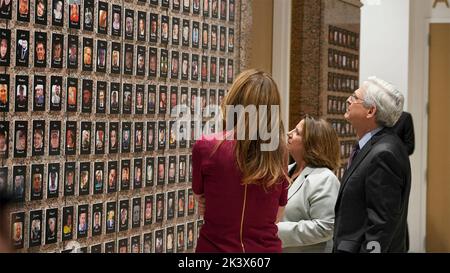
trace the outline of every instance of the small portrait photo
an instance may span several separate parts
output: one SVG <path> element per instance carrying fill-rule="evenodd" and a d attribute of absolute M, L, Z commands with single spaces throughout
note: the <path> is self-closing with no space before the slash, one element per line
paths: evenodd
<path fill-rule="evenodd" d="M 75 162 L 66 162 L 65 165 L 65 172 L 64 191 L 64 196 L 72 196 L 74 195 L 75 175 Z"/>
<path fill-rule="evenodd" d="M 158 14 L 152 13 L 150 13 L 150 42 L 152 43 L 156 43 L 158 40 Z"/>
<path fill-rule="evenodd" d="M 94 194 L 101 194 L 103 193 L 104 177 L 104 162 L 95 162 L 94 165 Z"/>
<path fill-rule="evenodd" d="M 134 128 L 135 126 L 135 130 L 134 137 L 135 135 L 134 148 L 134 152 L 141 152 L 143 149 L 143 123 L 141 122 L 136 122 Z"/>
<path fill-rule="evenodd" d="M 105 150 L 105 126 L 106 128 L 105 122 L 96 122 L 95 135 L 95 154 L 104 154 Z"/>
<path fill-rule="evenodd" d="M 136 159 L 134 159 L 134 174 L 133 185 L 133 189 L 137 189 L 142 187 L 142 178 L 143 174 L 142 165 L 142 159 L 140 158 Z"/>
<path fill-rule="evenodd" d="M 179 45 L 180 26 L 180 19 L 175 17 L 173 17 L 172 20 L 172 44 L 175 45 Z"/>
<path fill-rule="evenodd" d="M 235 19 L 235 0 L 229 0 L 229 16 L 228 14 L 229 21 L 234 21 Z"/>
<path fill-rule="evenodd" d="M 228 52 L 234 52 L 234 29 L 230 28 L 228 30 Z"/>
<path fill-rule="evenodd" d="M 173 219 L 173 218 L 175 214 L 175 192 L 173 191 L 167 193 L 167 219 Z"/>
<path fill-rule="evenodd" d="M 98 4 L 98 28 L 97 26 L 98 33 L 103 34 L 107 34 L 108 30 L 108 5 L 110 5 L 106 2 L 99 1 Z"/>
<path fill-rule="evenodd" d="M 204 49 L 208 49 L 209 47 L 209 25 L 207 23 L 203 23 L 202 26 L 202 48 Z"/>
<path fill-rule="evenodd" d="M 80 139 L 81 154 L 90 154 L 91 150 L 91 122 L 81 122 L 81 129 L 80 127 L 81 133 L 81 141 Z"/>
<path fill-rule="evenodd" d="M 119 126 L 117 122 L 110 122 L 109 127 L 109 153 L 116 153 L 118 152 L 119 134 L 118 136 L 119 130 L 118 132 Z"/>
<path fill-rule="evenodd" d="M 108 163 L 108 174 L 107 178 L 108 184 L 108 188 L 107 192 L 109 193 L 116 192 L 117 188 L 118 174 L 117 162 L 115 161 L 111 161 L 109 162 Z"/>
<path fill-rule="evenodd" d="M 170 97 L 170 110 L 171 116 L 176 116 L 177 109 L 176 108 L 178 104 L 178 87 L 176 86 L 171 86 Z"/>
<path fill-rule="evenodd" d="M 59 163 L 55 163 L 51 164 L 48 164 L 48 173 L 47 194 L 47 198 L 54 198 L 59 196 L 59 173 L 60 167 Z"/>
<path fill-rule="evenodd" d="M 179 52 L 175 51 L 172 51 L 171 54 L 171 78 L 174 79 L 178 79 L 179 75 Z"/>
<path fill-rule="evenodd" d="M 29 63 L 30 43 L 30 35 L 29 31 L 19 30 L 17 30 L 16 35 L 16 42 L 17 40 L 16 49 L 16 66 L 19 66 L 28 67 Z"/>
<path fill-rule="evenodd" d="M 158 157 L 158 176 L 157 185 L 164 185 L 165 183 L 165 176 L 166 176 L 165 172 L 166 158 L 164 157 Z"/>
<path fill-rule="evenodd" d="M 162 44 L 166 44 L 168 43 L 169 35 L 169 17 L 167 16 L 162 15 L 161 18 L 161 42 Z"/>
<path fill-rule="evenodd" d="M 130 179 L 131 175 L 130 170 L 130 164 L 131 166 L 130 160 L 122 160 L 121 163 L 121 188 L 120 186 L 121 191 L 128 190 L 130 189 Z"/>
<path fill-rule="evenodd" d="M 93 31 L 94 21 L 94 0 L 84 0 L 84 17 L 83 26 L 84 30 L 91 31 Z"/>
<path fill-rule="evenodd" d="M 126 9 L 125 12 L 125 39 L 132 40 L 134 39 L 134 10 Z"/>
<path fill-rule="evenodd" d="M 232 83 L 234 79 L 234 71 L 233 60 L 231 59 L 228 60 L 227 73 L 227 83 Z"/>
<path fill-rule="evenodd" d="M 79 194 L 80 196 L 84 195 L 88 195 L 90 191 L 90 168 L 91 163 L 89 162 L 80 162 L 80 166 L 79 164 L 80 170 L 79 190 Z"/>
<path fill-rule="evenodd" d="M 47 33 L 43 32 L 35 32 L 35 52 L 34 61 L 35 67 L 46 67 L 47 61 Z M 2 49 L 0 46 L 0 62 L 3 55 L 2 53 Z M 9 48 L 8 51 L 9 53 Z M 9 55 L 8 58 L 9 60 Z"/>
<path fill-rule="evenodd" d="M 112 46 L 111 63 L 111 73 L 115 73 L 118 74 L 120 73 L 121 61 L 121 44 L 119 43 L 112 42 Z"/>
<path fill-rule="evenodd" d="M 35 75 L 34 78 L 34 85 L 33 106 L 33 111 L 44 111 L 45 109 L 45 94 L 46 78 L 45 76 L 41 76 Z M 0 86 L 1 88 L 1 83 Z"/>
<path fill-rule="evenodd" d="M 10 77 L 11 76 L 3 74 L 5 75 L 0 75 L 0 112 L 8 112 L 9 110 L 9 91 L 10 81 Z"/>
<path fill-rule="evenodd" d="M 226 60 L 224 58 L 220 58 L 219 61 L 219 83 L 225 83 L 225 74 Z"/>
<path fill-rule="evenodd" d="M 42 241 L 42 210 L 38 210 L 34 211 L 30 211 L 30 235 L 29 246 L 32 247 L 36 246 L 40 246 Z"/>
<path fill-rule="evenodd" d="M 133 73 L 133 68 L 134 50 L 134 45 L 130 44 L 125 44 L 125 48 L 124 65 L 124 74 L 132 75 Z"/>
<path fill-rule="evenodd" d="M 110 90 L 111 93 L 110 98 L 110 114 L 118 114 L 120 110 L 119 100 L 120 84 L 118 83 L 111 83 Z"/>
<path fill-rule="evenodd" d="M 211 57 L 210 60 L 210 71 L 209 75 L 210 77 L 209 81 L 215 83 L 217 79 L 217 58 L 215 57 Z"/>
<path fill-rule="evenodd" d="M 1 121 L 0 124 L 0 158 L 6 158 L 8 157 L 9 143 L 9 121 Z"/>
<path fill-rule="evenodd" d="M 182 53 L 182 58 L 181 75 L 181 79 L 184 80 L 188 80 L 189 76 L 189 54 L 187 53 Z"/>
<path fill-rule="evenodd" d="M 90 205 L 79 205 L 78 208 L 78 217 L 77 234 L 77 238 L 83 238 L 87 237 L 88 231 L 88 206 Z"/>
<path fill-rule="evenodd" d="M 27 166 L 23 165 L 24 166 L 15 166 L 13 167 L 12 188 L 12 197 L 13 201 L 18 202 L 24 202 L 25 200 L 25 188 L 26 170 Z"/>
<path fill-rule="evenodd" d="M 193 14 L 200 14 L 200 0 L 193 0 L 193 4 L 192 2 L 193 8 Z"/>
<path fill-rule="evenodd" d="M 107 43 L 106 41 L 98 40 L 97 43 L 97 54 L 96 71 L 105 73 L 106 71 L 107 50 Z"/>
<path fill-rule="evenodd" d="M 11 216 L 11 236 L 12 244 L 14 248 L 19 249 L 24 247 L 24 229 L 25 213 L 23 212 L 19 212 L 17 213 L 13 213 Z"/>
<path fill-rule="evenodd" d="M 162 221 L 164 217 L 164 193 L 160 193 L 156 195 L 156 222 L 162 222 Z"/>
<path fill-rule="evenodd" d="M 58 210 L 59 209 L 56 208 L 52 209 L 47 209 L 46 212 L 46 233 L 45 244 L 49 244 L 56 243 L 57 241 L 58 220 Z"/>
<path fill-rule="evenodd" d="M 107 210 L 106 211 L 106 232 L 107 234 L 112 233 L 116 231 L 116 206 L 117 208 L 116 202 L 108 202 L 106 206 Z"/>
<path fill-rule="evenodd" d="M 189 189 L 188 192 L 188 215 L 193 215 L 194 213 L 195 208 L 195 204 L 194 197 L 192 189 Z"/>
<path fill-rule="evenodd" d="M 11 45 L 11 30 L 7 29 L 0 29 L 0 66 L 8 66 L 10 65 Z"/>
<path fill-rule="evenodd" d="M 138 11 L 138 23 L 137 36 L 137 40 L 140 41 L 146 41 L 146 28 L 147 24 L 145 23 L 147 22 L 146 15 L 147 17 L 146 12 L 144 12 Z"/>
<path fill-rule="evenodd" d="M 28 76 L 20 75 L 16 75 L 16 82 L 15 103 L 15 111 L 18 112 L 24 112 L 28 111 L 28 84 L 29 78 Z"/>
<path fill-rule="evenodd" d="M 83 38 L 83 65 L 82 67 L 83 71 L 92 71 L 93 63 L 93 39 L 91 38 Z"/>
<path fill-rule="evenodd" d="M 160 86 L 159 91 L 159 106 L 158 108 L 159 112 L 157 113 L 161 114 L 165 114 L 167 109 L 167 86 Z"/>
<path fill-rule="evenodd" d="M 75 155 L 76 153 L 76 136 L 77 122 L 75 121 L 67 121 L 66 124 L 66 131 L 65 136 L 66 134 L 65 145 L 66 149 L 65 153 L 68 155 Z"/>
<path fill-rule="evenodd" d="M 123 109 L 122 113 L 125 114 L 131 114 L 132 105 L 132 101 L 133 85 L 131 84 L 124 83 L 123 86 L 123 96 L 122 100 L 123 104 L 122 110 Z"/>
<path fill-rule="evenodd" d="M 82 0 L 69 0 L 69 27 L 72 28 L 79 29 L 80 27 L 80 6 L 81 8 L 80 1 Z"/>
<path fill-rule="evenodd" d="M 220 0 L 220 19 L 222 20 L 226 20 L 227 18 L 227 0 Z"/>
<path fill-rule="evenodd" d="M 163 78 L 167 78 L 169 65 L 168 62 L 168 50 L 162 49 L 161 48 L 160 61 L 160 77 Z"/>
<path fill-rule="evenodd" d="M 153 220 L 153 196 L 152 195 L 148 196 L 145 196 L 144 202 L 145 200 L 144 218 L 144 225 L 148 225 L 152 224 Z"/>
<path fill-rule="evenodd" d="M 147 122 L 147 145 L 146 150 L 148 151 L 152 151 L 154 150 L 155 128 L 155 122 Z"/>
<path fill-rule="evenodd" d="M 174 251 L 174 227 L 167 227 L 166 230 L 166 253 L 173 253 Z"/>
<path fill-rule="evenodd" d="M 193 249 L 194 243 L 194 222 L 190 222 L 188 223 L 187 224 L 187 245 L 186 247 L 189 251 L 189 249 Z"/>
<path fill-rule="evenodd" d="M 155 253 L 163 253 L 164 249 L 164 240 L 163 236 L 164 230 L 160 229 L 162 230 L 156 230 L 155 233 Z"/>
<path fill-rule="evenodd" d="M 66 94 L 67 102 L 66 111 L 71 112 L 76 112 L 78 107 L 78 79 L 76 78 L 67 78 L 67 96 Z"/>
<path fill-rule="evenodd" d="M 93 81 L 89 79 L 83 79 L 82 84 L 82 91 L 81 96 L 82 94 L 82 101 L 81 99 L 82 105 L 81 103 L 83 113 L 91 113 L 92 111 L 93 90 Z"/>
<path fill-rule="evenodd" d="M 121 200 L 119 204 L 119 212 L 120 210 L 119 217 L 119 231 L 123 231 L 128 230 L 128 222 L 129 212 L 128 214 L 129 206 L 129 200 Z"/>
<path fill-rule="evenodd" d="M 179 158 L 179 183 L 183 183 L 186 182 L 186 156 L 184 155 L 180 155 Z"/>
<path fill-rule="evenodd" d="M 193 21 L 192 24 L 192 47 L 197 48 L 199 47 L 199 22 Z"/>
<path fill-rule="evenodd" d="M 123 121 L 121 130 L 122 132 L 121 152 L 124 153 L 128 153 L 130 152 L 131 142 L 131 137 L 132 139 L 131 132 L 131 122 L 124 122 Z"/>
<path fill-rule="evenodd" d="M 60 0 L 53 0 L 52 7 L 52 24 L 55 26 L 61 26 L 61 28 L 64 24 L 64 1 Z"/>
<path fill-rule="evenodd" d="M 41 200 L 43 196 L 43 185 L 44 169 L 44 165 L 42 164 L 33 164 L 31 167 L 31 190 L 30 199 L 33 200 Z"/>
<path fill-rule="evenodd" d="M 64 35 L 60 34 L 53 33 L 52 38 L 52 68 L 62 68 L 63 64 L 63 57 L 64 39 Z"/>
<path fill-rule="evenodd" d="M 146 182 L 145 186 L 148 187 L 150 187 L 154 185 L 154 158 L 149 157 L 147 158 L 146 159 L 146 172 L 145 174 L 146 178 Z"/>
<path fill-rule="evenodd" d="M 207 82 L 208 80 L 208 56 L 202 56 L 201 65 L 201 78 L 202 82 Z"/>
<path fill-rule="evenodd" d="M 164 121 L 159 121 L 158 124 L 158 150 L 164 150 L 166 146 L 166 122 Z"/>
<path fill-rule="evenodd" d="M 11 19 L 12 11 L 12 5 L 13 1 L 9 0 L 2 0 L 4 1 L 0 1 L 0 18 L 5 19 Z"/>
<path fill-rule="evenodd" d="M 172 9 L 178 11 L 180 10 L 180 0 L 173 0 L 172 3 Z"/>
<path fill-rule="evenodd" d="M 178 195 L 177 216 L 180 217 L 184 217 L 185 215 L 185 190 L 178 190 Z"/>
<path fill-rule="evenodd" d="M 68 39 L 67 60 L 67 68 L 72 69 L 77 69 L 78 67 L 78 36 L 72 35 L 68 35 Z"/>
<path fill-rule="evenodd" d="M 146 68 L 146 51 L 144 46 L 137 46 L 137 54 L 136 71 L 136 75 L 141 76 L 145 76 Z"/>
<path fill-rule="evenodd" d="M 198 71 L 199 63 L 199 55 L 195 54 L 192 54 L 191 59 L 192 57 L 191 68 L 191 80 L 196 81 L 198 81 L 199 77 L 199 69 Z"/>
<path fill-rule="evenodd" d="M 211 4 L 212 16 L 214 18 L 218 18 L 219 9 L 219 5 L 218 1 L 220 0 L 211 0 Z"/>
<path fill-rule="evenodd" d="M 185 225 L 183 224 L 177 226 L 177 253 L 181 253 L 184 251 L 185 247 Z"/>
<path fill-rule="evenodd" d="M 169 156 L 169 160 L 168 177 L 168 183 L 175 183 L 176 181 L 176 169 L 177 163 L 176 161 L 177 157 L 175 156 Z"/>
<path fill-rule="evenodd" d="M 62 240 L 64 241 L 73 239 L 73 232 L 74 214 L 74 210 L 73 206 L 68 206 L 70 207 L 65 207 L 63 208 L 62 225 Z"/>
<path fill-rule="evenodd" d="M 147 112 L 147 114 L 155 114 L 156 102 L 156 86 L 154 85 L 148 85 L 147 91 L 148 95 Z"/>
<path fill-rule="evenodd" d="M 132 205 L 133 203 L 132 212 L 132 228 L 135 228 L 140 227 L 141 213 L 141 198 L 133 198 Z"/>
<path fill-rule="evenodd" d="M 50 110 L 53 111 L 59 111 L 61 110 L 62 90 L 62 77 L 58 76 L 51 76 L 51 85 L 50 104 Z"/>
<path fill-rule="evenodd" d="M 135 104 L 135 114 L 143 114 L 144 112 L 144 97 L 145 85 L 138 84 L 136 85 Z"/>
<path fill-rule="evenodd" d="M 118 5 L 112 5 L 112 25 L 111 34 L 114 36 L 121 36 L 122 15 L 122 7 Z"/>
<path fill-rule="evenodd" d="M 45 126 L 45 121 L 43 120 L 33 120 L 33 143 L 32 154 L 33 156 L 42 155 L 44 154 L 44 146 L 45 140 L 44 136 Z M 0 148 L 1 146 L 1 130 L 0 132 Z"/>
<path fill-rule="evenodd" d="M 182 0 L 183 4 L 183 12 L 186 13 L 190 13 L 190 1 L 192 0 Z"/>
<path fill-rule="evenodd" d="M 26 157 L 27 155 L 27 140 L 28 122 L 26 121 L 15 121 L 15 135 L 14 144 L 15 142 L 14 149 L 14 157 L 18 158 L 21 157 Z"/>
<path fill-rule="evenodd" d="M 158 58 L 157 53 L 157 49 L 152 47 L 150 47 L 149 50 L 149 77 L 155 77 L 157 76 Z"/>
<path fill-rule="evenodd" d="M 98 114 L 102 114 L 106 113 L 106 109 L 107 91 L 107 82 L 103 81 L 97 81 L 97 85 L 96 104 L 96 113 Z"/>
<path fill-rule="evenodd" d="M 139 253 L 141 252 L 140 247 L 140 235 L 136 236 L 131 237 L 131 253 Z"/>
<path fill-rule="evenodd" d="M 169 149 L 176 149 L 177 145 L 177 125 L 176 121 L 169 121 Z M 170 177 L 169 175 L 169 182 L 171 182 Z"/>
<path fill-rule="evenodd" d="M 101 235 L 102 231 L 102 221 L 103 207 L 103 203 L 92 204 L 92 235 L 94 236 Z"/>
<path fill-rule="evenodd" d="M 203 2 L 203 16 L 207 18 L 209 17 L 209 10 L 210 4 L 210 0 L 205 0 L 201 1 Z"/>
<path fill-rule="evenodd" d="M 187 47 L 189 46 L 190 36 L 190 21 L 186 19 L 183 19 L 182 37 L 182 45 Z"/>
<path fill-rule="evenodd" d="M 124 238 L 119 240 L 118 241 L 119 250 L 118 253 L 128 253 L 128 238 Z"/>
<path fill-rule="evenodd" d="M 226 50 L 226 44 L 227 46 L 226 37 L 226 27 L 221 26 L 220 29 L 220 51 L 221 51 L 225 52 Z"/>
<path fill-rule="evenodd" d="M 49 155 L 59 155 L 60 153 L 61 133 L 61 121 L 50 121 L 49 130 Z"/>

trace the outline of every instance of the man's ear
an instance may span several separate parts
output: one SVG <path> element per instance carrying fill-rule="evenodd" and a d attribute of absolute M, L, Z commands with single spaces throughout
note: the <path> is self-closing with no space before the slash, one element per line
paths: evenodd
<path fill-rule="evenodd" d="M 376 106 L 372 106 L 368 109 L 366 117 L 368 118 L 372 118 L 375 117 L 377 110 Z"/>

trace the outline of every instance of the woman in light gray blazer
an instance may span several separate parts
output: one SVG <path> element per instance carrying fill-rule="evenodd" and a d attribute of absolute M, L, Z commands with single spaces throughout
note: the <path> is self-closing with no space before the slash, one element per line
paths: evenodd
<path fill-rule="evenodd" d="M 338 168 L 340 163 L 339 145 L 336 131 L 323 119 L 316 120 L 306 116 L 288 135 L 288 149 L 295 162 L 289 166 L 289 172 L 292 182 L 288 192 L 288 202 L 285 208 L 285 215 L 278 224 L 278 234 L 282 242 L 283 252 L 331 252 L 334 223 L 334 209 L 340 185 L 338 179 L 332 171 Z"/>

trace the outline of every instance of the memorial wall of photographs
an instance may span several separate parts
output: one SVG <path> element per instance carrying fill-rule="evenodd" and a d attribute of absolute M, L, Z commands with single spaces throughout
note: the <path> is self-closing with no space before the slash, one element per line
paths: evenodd
<path fill-rule="evenodd" d="M 129 0 L 125 1 L 73 0 L 0 1 L 0 154 L 1 158 L 0 187 L 7 187 L 16 202 L 10 215 L 11 238 L 18 252 L 58 252 L 73 251 L 72 247 L 82 252 L 192 252 L 203 220 L 198 217 L 191 187 L 192 172 L 191 149 L 194 141 L 183 139 L 177 141 L 173 127 L 175 117 L 170 115 L 177 105 L 186 105 L 193 113 L 195 104 L 199 101 L 201 109 L 221 102 L 239 69 L 239 48 L 234 46 L 239 34 L 239 0 Z"/>
<path fill-rule="evenodd" d="M 359 87 L 359 33 L 344 28 L 331 25 L 327 25 L 327 39 L 328 43 L 325 49 L 327 58 L 326 87 L 327 87 L 326 98 L 326 111 L 328 120 L 332 125 L 338 134 L 340 141 L 341 156 L 344 163 L 337 172 L 337 176 L 341 179 L 345 170 L 347 163 L 349 157 L 356 138 L 355 132 L 349 123 L 343 117 L 347 108 L 347 98 Z"/>

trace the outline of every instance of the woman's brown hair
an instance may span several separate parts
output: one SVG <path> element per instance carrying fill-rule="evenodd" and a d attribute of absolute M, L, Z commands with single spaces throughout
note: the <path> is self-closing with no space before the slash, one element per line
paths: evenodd
<path fill-rule="evenodd" d="M 340 165 L 340 158 L 339 143 L 337 135 L 334 129 L 328 122 L 323 119 L 317 119 L 307 116 L 304 119 L 303 137 L 304 155 L 304 159 L 307 166 L 314 167 L 325 167 L 335 171 Z"/>
<path fill-rule="evenodd" d="M 238 166 L 243 174 L 242 185 L 253 184 L 262 185 L 264 189 L 268 189 L 285 178 L 287 179 L 287 151 L 283 124 L 280 118 L 281 116 L 280 108 L 281 100 L 277 85 L 271 76 L 267 73 L 253 69 L 242 72 L 236 79 L 222 103 L 221 108 L 224 119 L 225 127 L 226 127 L 227 111 L 227 106 L 256 106 L 257 120 L 250 120 L 249 115 L 245 114 L 231 117 L 234 121 L 234 128 L 227 128 L 234 130 L 234 136 L 236 139 L 236 129 L 240 122 L 245 125 L 245 140 L 238 139 L 234 148 Z M 272 151 L 263 151 L 260 145 L 270 143 L 270 139 L 266 141 L 261 139 L 259 130 L 256 135 L 256 140 L 250 136 L 249 129 L 256 124 L 260 124 L 267 126 L 267 130 L 278 137 L 278 146 Z M 267 115 L 260 120 L 260 116 L 261 106 L 267 106 Z M 278 106 L 278 110 L 275 117 L 271 115 L 271 106 Z M 277 119 L 278 128 L 271 128 L 272 119 Z"/>

